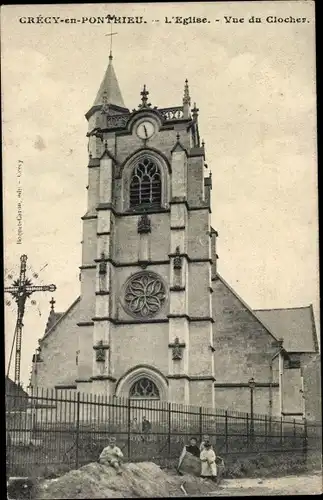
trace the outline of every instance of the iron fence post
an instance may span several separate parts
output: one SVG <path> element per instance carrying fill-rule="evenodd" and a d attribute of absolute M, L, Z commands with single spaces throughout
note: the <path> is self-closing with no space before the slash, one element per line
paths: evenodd
<path fill-rule="evenodd" d="M 77 392 L 77 400 L 76 423 L 76 441 L 75 439 L 76 447 L 76 459 L 75 457 L 76 464 L 76 468 L 80 467 L 79 466 L 79 440 L 80 420 L 80 392 Z"/>
<path fill-rule="evenodd" d="M 304 425 L 303 423 L 304 430 L 303 437 L 303 451 L 304 461 L 305 463 L 307 459 L 308 443 L 308 433 L 307 424 L 307 420 L 304 416 Z"/>
<path fill-rule="evenodd" d="M 283 418 L 281 415 L 280 422 L 280 447 L 284 446 L 283 445 Z"/>
<path fill-rule="evenodd" d="M 199 410 L 199 431 L 200 441 L 202 441 L 203 431 L 203 421 L 202 423 L 203 416 L 202 412 L 202 408 L 200 405 Z"/>
<path fill-rule="evenodd" d="M 131 430 L 131 400 L 129 397 L 128 402 L 128 413 L 127 432 L 127 441 L 128 455 L 128 459 L 132 458 L 131 457 L 131 434 L 130 436 Z"/>
<path fill-rule="evenodd" d="M 168 455 L 170 458 L 171 452 L 171 404 L 169 401 L 168 406 Z"/>
<path fill-rule="evenodd" d="M 228 452 L 228 413 L 226 409 L 225 414 L 225 448 L 227 454 Z"/>
<path fill-rule="evenodd" d="M 249 444 L 250 446 L 249 439 L 249 415 L 247 412 L 246 419 L 246 424 L 247 440 L 247 447 L 249 450 Z"/>
<path fill-rule="evenodd" d="M 267 439 L 268 431 L 267 420 L 267 416 L 265 416 L 265 449 L 267 449 Z"/>
<path fill-rule="evenodd" d="M 254 439 L 254 396 L 255 382 L 253 376 L 248 382 L 248 383 L 250 390 L 250 419 L 251 417 L 250 424 L 250 437 L 251 445 L 253 445 Z"/>

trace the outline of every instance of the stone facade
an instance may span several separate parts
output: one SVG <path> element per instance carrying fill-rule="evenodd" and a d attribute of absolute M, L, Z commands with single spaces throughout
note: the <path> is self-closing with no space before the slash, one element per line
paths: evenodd
<path fill-rule="evenodd" d="M 283 368 L 288 354 L 277 337 L 235 293 L 217 272 L 216 232 L 211 226 L 211 175 L 205 177 L 205 149 L 199 138 L 198 109 L 191 110 L 187 82 L 182 106 L 160 110 L 148 105 L 146 88 L 142 93 L 142 104 L 132 112 L 120 105 L 122 100 L 110 59 L 110 67 L 100 88 L 100 98 L 86 115 L 88 122 L 88 200 L 83 225 L 80 297 L 46 334 L 41 342 L 42 363 L 37 363 L 37 376 L 33 373 L 32 384 L 47 387 L 73 387 L 81 392 L 128 397 L 136 384 L 144 391 L 151 387 L 150 397 L 190 404 L 250 411 L 250 379 L 254 378 L 254 412 L 281 415 L 285 406 L 295 415 L 304 414 L 303 399 L 299 397 L 304 374 Z M 134 197 L 146 197 L 145 189 L 158 190 L 158 204 L 150 193 L 150 202 L 133 202 Z M 111 87 L 107 95 L 118 97 L 118 102 L 99 103 L 105 85 Z M 153 165 L 158 177 L 148 177 L 148 165 Z M 289 389 L 285 396 L 283 387 L 293 387 L 293 394 Z"/>

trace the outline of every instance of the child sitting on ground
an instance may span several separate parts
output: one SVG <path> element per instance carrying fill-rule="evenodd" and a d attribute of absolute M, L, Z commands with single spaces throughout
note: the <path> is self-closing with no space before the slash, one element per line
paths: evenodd
<path fill-rule="evenodd" d="M 99 458 L 99 463 L 105 465 L 109 465 L 116 469 L 117 474 L 122 474 L 120 467 L 123 458 L 123 454 L 120 448 L 116 444 L 116 437 L 110 437 L 108 446 L 104 448 Z"/>

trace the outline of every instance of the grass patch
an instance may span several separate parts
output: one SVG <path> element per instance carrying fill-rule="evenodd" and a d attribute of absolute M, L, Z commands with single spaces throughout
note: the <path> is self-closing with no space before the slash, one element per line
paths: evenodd
<path fill-rule="evenodd" d="M 313 472 L 317 470 L 321 470 L 322 464 L 321 452 L 313 452 L 306 457 L 301 453 L 262 453 L 251 455 L 232 457 L 227 456 L 225 459 L 226 466 L 224 474 L 224 478 L 262 477 L 279 477 L 294 474 Z"/>

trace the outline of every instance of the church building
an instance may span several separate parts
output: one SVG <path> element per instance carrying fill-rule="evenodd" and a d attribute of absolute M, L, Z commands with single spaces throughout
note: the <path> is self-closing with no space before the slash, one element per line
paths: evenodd
<path fill-rule="evenodd" d="M 212 175 L 205 176 L 205 146 L 200 134 L 197 105 L 191 105 L 188 81 L 184 82 L 183 102 L 162 109 L 150 103 L 149 93 L 144 84 L 139 106 L 131 111 L 125 106 L 110 54 L 108 66 L 94 103 L 85 116 L 88 122 L 88 195 L 86 212 L 83 216 L 82 259 L 80 270 L 80 294 L 65 313 L 55 313 L 53 300 L 45 333 L 39 343 L 38 354 L 34 356 L 31 378 L 32 386 L 80 391 L 86 393 L 129 398 L 151 399 L 240 411 L 250 411 L 250 389 L 254 391 L 254 412 L 270 415 L 289 415 L 295 417 L 319 418 L 320 358 L 312 306 L 292 309 L 252 310 L 217 272 L 217 232 L 211 223 Z"/>

